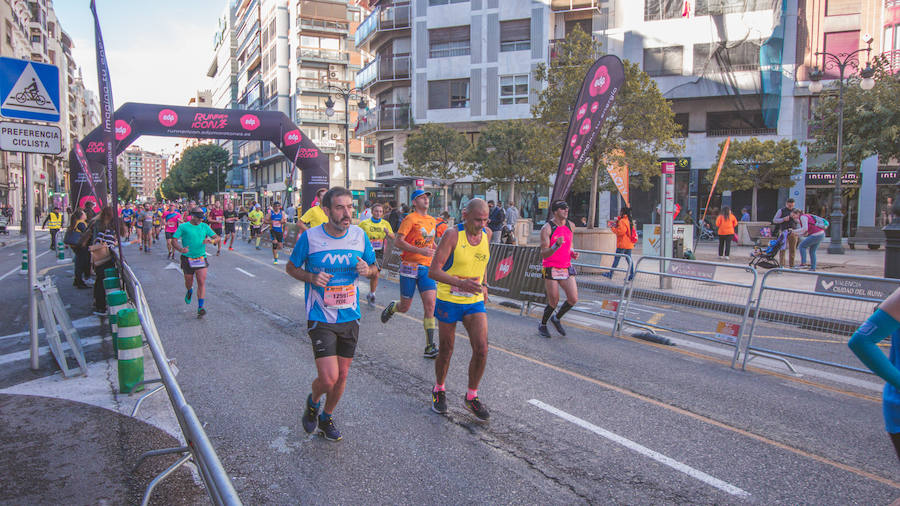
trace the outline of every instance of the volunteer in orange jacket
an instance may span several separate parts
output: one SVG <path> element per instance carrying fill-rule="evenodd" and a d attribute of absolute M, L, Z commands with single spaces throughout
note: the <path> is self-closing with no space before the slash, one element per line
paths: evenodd
<path fill-rule="evenodd" d="M 716 220 L 716 226 L 718 230 L 719 245 L 718 254 L 719 258 L 729 259 L 731 243 L 734 237 L 738 222 L 736 218 L 731 212 L 730 206 L 724 206 L 721 213 Z"/>
<path fill-rule="evenodd" d="M 636 235 L 632 221 L 632 212 L 630 207 L 623 207 L 619 215 L 615 221 L 611 220 L 608 224 L 610 228 L 617 236 L 617 245 L 615 253 L 626 255 L 630 257 L 636 241 Z M 629 271 L 626 280 L 630 280 L 634 277 L 633 266 L 629 264 Z M 612 268 L 617 268 L 621 257 L 616 256 L 612 264 Z M 601 275 L 612 279 L 613 270 Z"/>

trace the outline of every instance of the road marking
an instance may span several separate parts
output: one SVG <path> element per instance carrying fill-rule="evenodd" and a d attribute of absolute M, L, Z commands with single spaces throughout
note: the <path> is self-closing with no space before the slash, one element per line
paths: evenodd
<path fill-rule="evenodd" d="M 181 267 L 177 264 L 173 262 L 168 262 L 164 268 L 164 270 L 179 270 Z"/>
<path fill-rule="evenodd" d="M 3 275 L 4 276 L 0 276 L 0 280 L 2 280 L 14 273 L 18 272 L 21 270 L 21 266 L 19 266 Z M 35 261 L 42 256 L 46 255 L 46 254 L 51 252 L 53 250 L 47 250 L 42 253 L 38 254 L 35 258 Z M 65 264 L 60 264 L 63 265 Z"/>
<path fill-rule="evenodd" d="M 255 275 L 249 272 L 238 267 L 235 267 L 235 269 L 244 274 L 250 277 L 256 277 Z"/>
<path fill-rule="evenodd" d="M 649 325 L 655 325 L 662 319 L 665 314 L 663 313 L 657 313 L 659 312 L 655 313 L 648 319 L 646 323 Z"/>
<path fill-rule="evenodd" d="M 96 326 L 97 322 L 97 316 L 88 316 L 72 321 L 73 327 L 77 329 Z M 8 339 L 26 336 L 30 334 L 30 330 L 8 335 L 0 336 L 0 341 Z M 42 327 L 38 329 L 38 333 L 41 334 L 45 332 L 45 328 Z M 59 330 L 60 334 L 62 334 L 61 327 L 57 326 Z"/>
<path fill-rule="evenodd" d="M 30 358 L 30 350 L 25 350 L 4 355 L 0 355 L 0 364 L 4 364 L 26 359 Z M 102 343 L 106 338 L 98 336 L 95 336 L 81 339 L 81 344 L 83 348 L 94 344 Z M 50 348 L 47 346 L 39 347 L 39 355 L 45 355 L 50 352 Z M 62 346 L 63 350 L 69 349 L 67 340 L 61 336 Z"/>
<path fill-rule="evenodd" d="M 739 497 L 750 497 L 751 494 L 739 488 L 680 462 L 643 446 L 635 442 L 590 423 L 566 412 L 535 399 L 530 399 L 529 403 L 558 417 L 575 424 L 600 436 L 667 466 L 720 490 Z"/>

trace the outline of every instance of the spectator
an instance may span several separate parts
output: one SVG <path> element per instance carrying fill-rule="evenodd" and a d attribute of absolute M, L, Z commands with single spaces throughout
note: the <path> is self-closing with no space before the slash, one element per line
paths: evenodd
<path fill-rule="evenodd" d="M 743 222 L 747 222 L 751 221 L 750 209 L 748 207 L 744 207 L 743 209 L 742 207 L 742 215 L 740 221 Z"/>
<path fill-rule="evenodd" d="M 492 232 L 491 239 L 491 243 L 500 243 L 502 230 L 504 225 L 505 217 L 502 207 L 502 202 L 495 206 L 494 200 L 489 200 L 488 203 L 489 208 L 488 227 Z"/>
<path fill-rule="evenodd" d="M 619 215 L 615 221 L 610 221 L 609 226 L 617 237 L 617 245 L 615 253 L 624 255 L 631 257 L 635 242 L 633 239 L 635 237 L 631 209 L 630 207 L 623 207 L 620 211 Z M 629 263 L 629 271 L 627 277 L 629 281 L 634 277 L 633 266 Z M 617 268 L 621 257 L 616 256 L 613 261 L 612 268 Z M 613 271 L 609 271 L 601 275 L 612 279 Z"/>
<path fill-rule="evenodd" d="M 361 214 L 360 217 L 360 221 L 363 221 L 371 218 L 372 216 L 371 212 L 372 202 L 368 200 L 367 199 L 364 203 L 364 210 Z"/>
<path fill-rule="evenodd" d="M 792 219 L 799 223 L 799 227 L 794 229 L 793 233 L 799 237 L 806 236 L 799 244 L 798 248 L 800 252 L 801 260 L 799 268 L 807 268 L 811 271 L 816 271 L 817 259 L 816 253 L 818 247 L 825 237 L 825 230 L 816 224 L 816 218 L 810 214 L 804 214 L 800 209 L 792 209 Z M 806 255 L 808 249 L 811 263 L 806 265 Z"/>
<path fill-rule="evenodd" d="M 777 237 L 785 230 L 792 230 L 798 227 L 799 223 L 792 219 L 792 213 L 795 203 L 794 198 L 789 198 L 786 202 L 785 206 L 778 211 L 772 221 L 776 224 L 774 236 Z M 779 255 L 780 265 L 785 266 L 785 251 L 788 250 L 789 262 L 789 267 L 793 269 L 795 262 L 795 254 L 798 243 L 798 236 L 790 233 L 787 237 L 787 243 L 786 248 L 780 250 Z"/>
<path fill-rule="evenodd" d="M 296 223 L 297 211 L 295 206 L 292 201 L 285 210 L 286 215 L 289 223 Z"/>
<path fill-rule="evenodd" d="M 106 314 L 107 306 L 103 281 L 105 276 L 104 269 L 115 267 L 115 260 L 112 254 L 112 248 L 116 247 L 120 236 L 124 235 L 123 226 L 116 230 L 116 217 L 112 206 L 105 206 L 90 224 L 86 234 L 82 234 L 80 245 L 89 250 L 94 271 L 95 282 L 93 291 L 94 299 L 94 306 L 93 311 L 95 315 L 102 316 Z"/>
<path fill-rule="evenodd" d="M 508 244 L 517 244 L 518 240 L 515 233 L 517 223 L 520 215 L 518 210 L 513 201 L 509 201 L 505 211 L 505 227 L 504 231 L 508 233 L 509 238 L 507 241 Z"/>
<path fill-rule="evenodd" d="M 731 243 L 734 239 L 735 233 L 735 228 L 738 223 L 729 206 L 723 206 L 721 214 L 716 218 L 716 224 L 719 242 L 718 257 L 729 260 Z"/>
<path fill-rule="evenodd" d="M 443 211 L 438 217 L 436 221 L 436 225 L 435 229 L 436 233 L 436 238 L 440 239 L 449 226 L 449 222 L 450 218 L 449 212 Z"/>
<path fill-rule="evenodd" d="M 390 201 L 389 206 L 390 204 L 391 211 L 387 219 L 393 230 L 397 230 L 402 220 L 402 210 L 398 206 L 396 201 Z"/>
<path fill-rule="evenodd" d="M 94 203 L 91 201 L 86 201 L 84 208 L 86 220 L 89 224 L 96 216 L 96 212 L 94 208 Z"/>
<path fill-rule="evenodd" d="M 87 247 L 81 245 L 81 237 L 85 235 L 88 229 L 85 211 L 76 208 L 70 218 L 65 240 L 66 244 L 72 249 L 75 256 L 74 267 L 74 279 L 73 286 L 80 289 L 85 289 L 89 287 L 84 281 L 90 276 L 90 256 Z"/>
<path fill-rule="evenodd" d="M 588 223 L 587 221 L 587 217 L 582 216 L 578 221 L 577 227 L 587 227 Z"/>

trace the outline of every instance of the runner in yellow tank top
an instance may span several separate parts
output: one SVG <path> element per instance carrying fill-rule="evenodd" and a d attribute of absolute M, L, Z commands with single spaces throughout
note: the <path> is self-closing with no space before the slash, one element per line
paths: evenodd
<path fill-rule="evenodd" d="M 439 322 L 439 351 L 435 365 L 436 382 L 432 392 L 432 410 L 442 414 L 447 412 L 445 381 L 454 344 L 457 322 L 461 321 L 467 331 L 472 349 L 472 356 L 469 366 L 468 388 L 464 401 L 466 407 L 481 420 L 489 419 L 489 412 L 479 399 L 477 389 L 484 372 L 488 347 L 487 338 L 487 317 L 484 303 L 487 299 L 487 285 L 483 283 L 490 252 L 489 248 L 491 233 L 487 228 L 489 211 L 486 202 L 478 198 L 470 200 L 463 213 L 463 223 L 455 228 L 448 229 L 443 236 L 429 268 L 429 276 L 437 282 L 437 299 L 435 309 L 435 316 Z"/>

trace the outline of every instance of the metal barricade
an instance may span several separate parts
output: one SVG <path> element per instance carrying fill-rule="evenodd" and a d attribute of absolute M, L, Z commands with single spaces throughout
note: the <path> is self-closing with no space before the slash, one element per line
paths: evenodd
<path fill-rule="evenodd" d="M 852 334 L 887 296 L 900 286 L 900 280 L 874 277 L 780 269 L 774 269 L 763 275 L 753 314 L 753 319 L 746 345 L 742 368 L 746 367 L 749 355 L 771 355 L 813 363 L 861 373 L 872 374 L 867 368 L 855 366 L 859 362 L 847 345 Z"/>
<path fill-rule="evenodd" d="M 628 278 L 633 269 L 632 259 L 630 255 L 582 250 L 576 250 L 580 256 L 571 263 L 575 269 L 578 282 L 579 304 L 573 307 L 571 311 L 583 313 L 614 320 L 613 335 L 616 336 L 621 326 L 626 293 L 629 285 Z"/>
<path fill-rule="evenodd" d="M 238 505 L 242 504 L 204 429 L 192 407 L 188 404 L 172 370 L 161 341 L 148 304 L 140 283 L 127 262 L 121 262 L 125 287 L 134 302 L 139 316 L 144 335 L 160 375 L 160 381 L 164 387 L 174 411 L 181 430 L 187 444 L 182 447 L 150 451 L 141 456 L 135 467 L 148 457 L 169 454 L 182 454 L 180 458 L 151 482 L 145 492 L 142 504 L 147 504 L 155 486 L 187 461 L 192 460 L 196 464 L 210 498 L 215 505 Z"/>
<path fill-rule="evenodd" d="M 654 314 L 645 319 L 635 320 L 624 317 L 623 322 L 643 325 L 724 345 L 734 348 L 731 366 L 736 364 L 757 281 L 757 271 L 749 266 L 650 256 L 643 256 L 636 262 L 634 277 L 630 285 L 623 314 L 629 311 L 646 311 L 648 307 Z"/>

